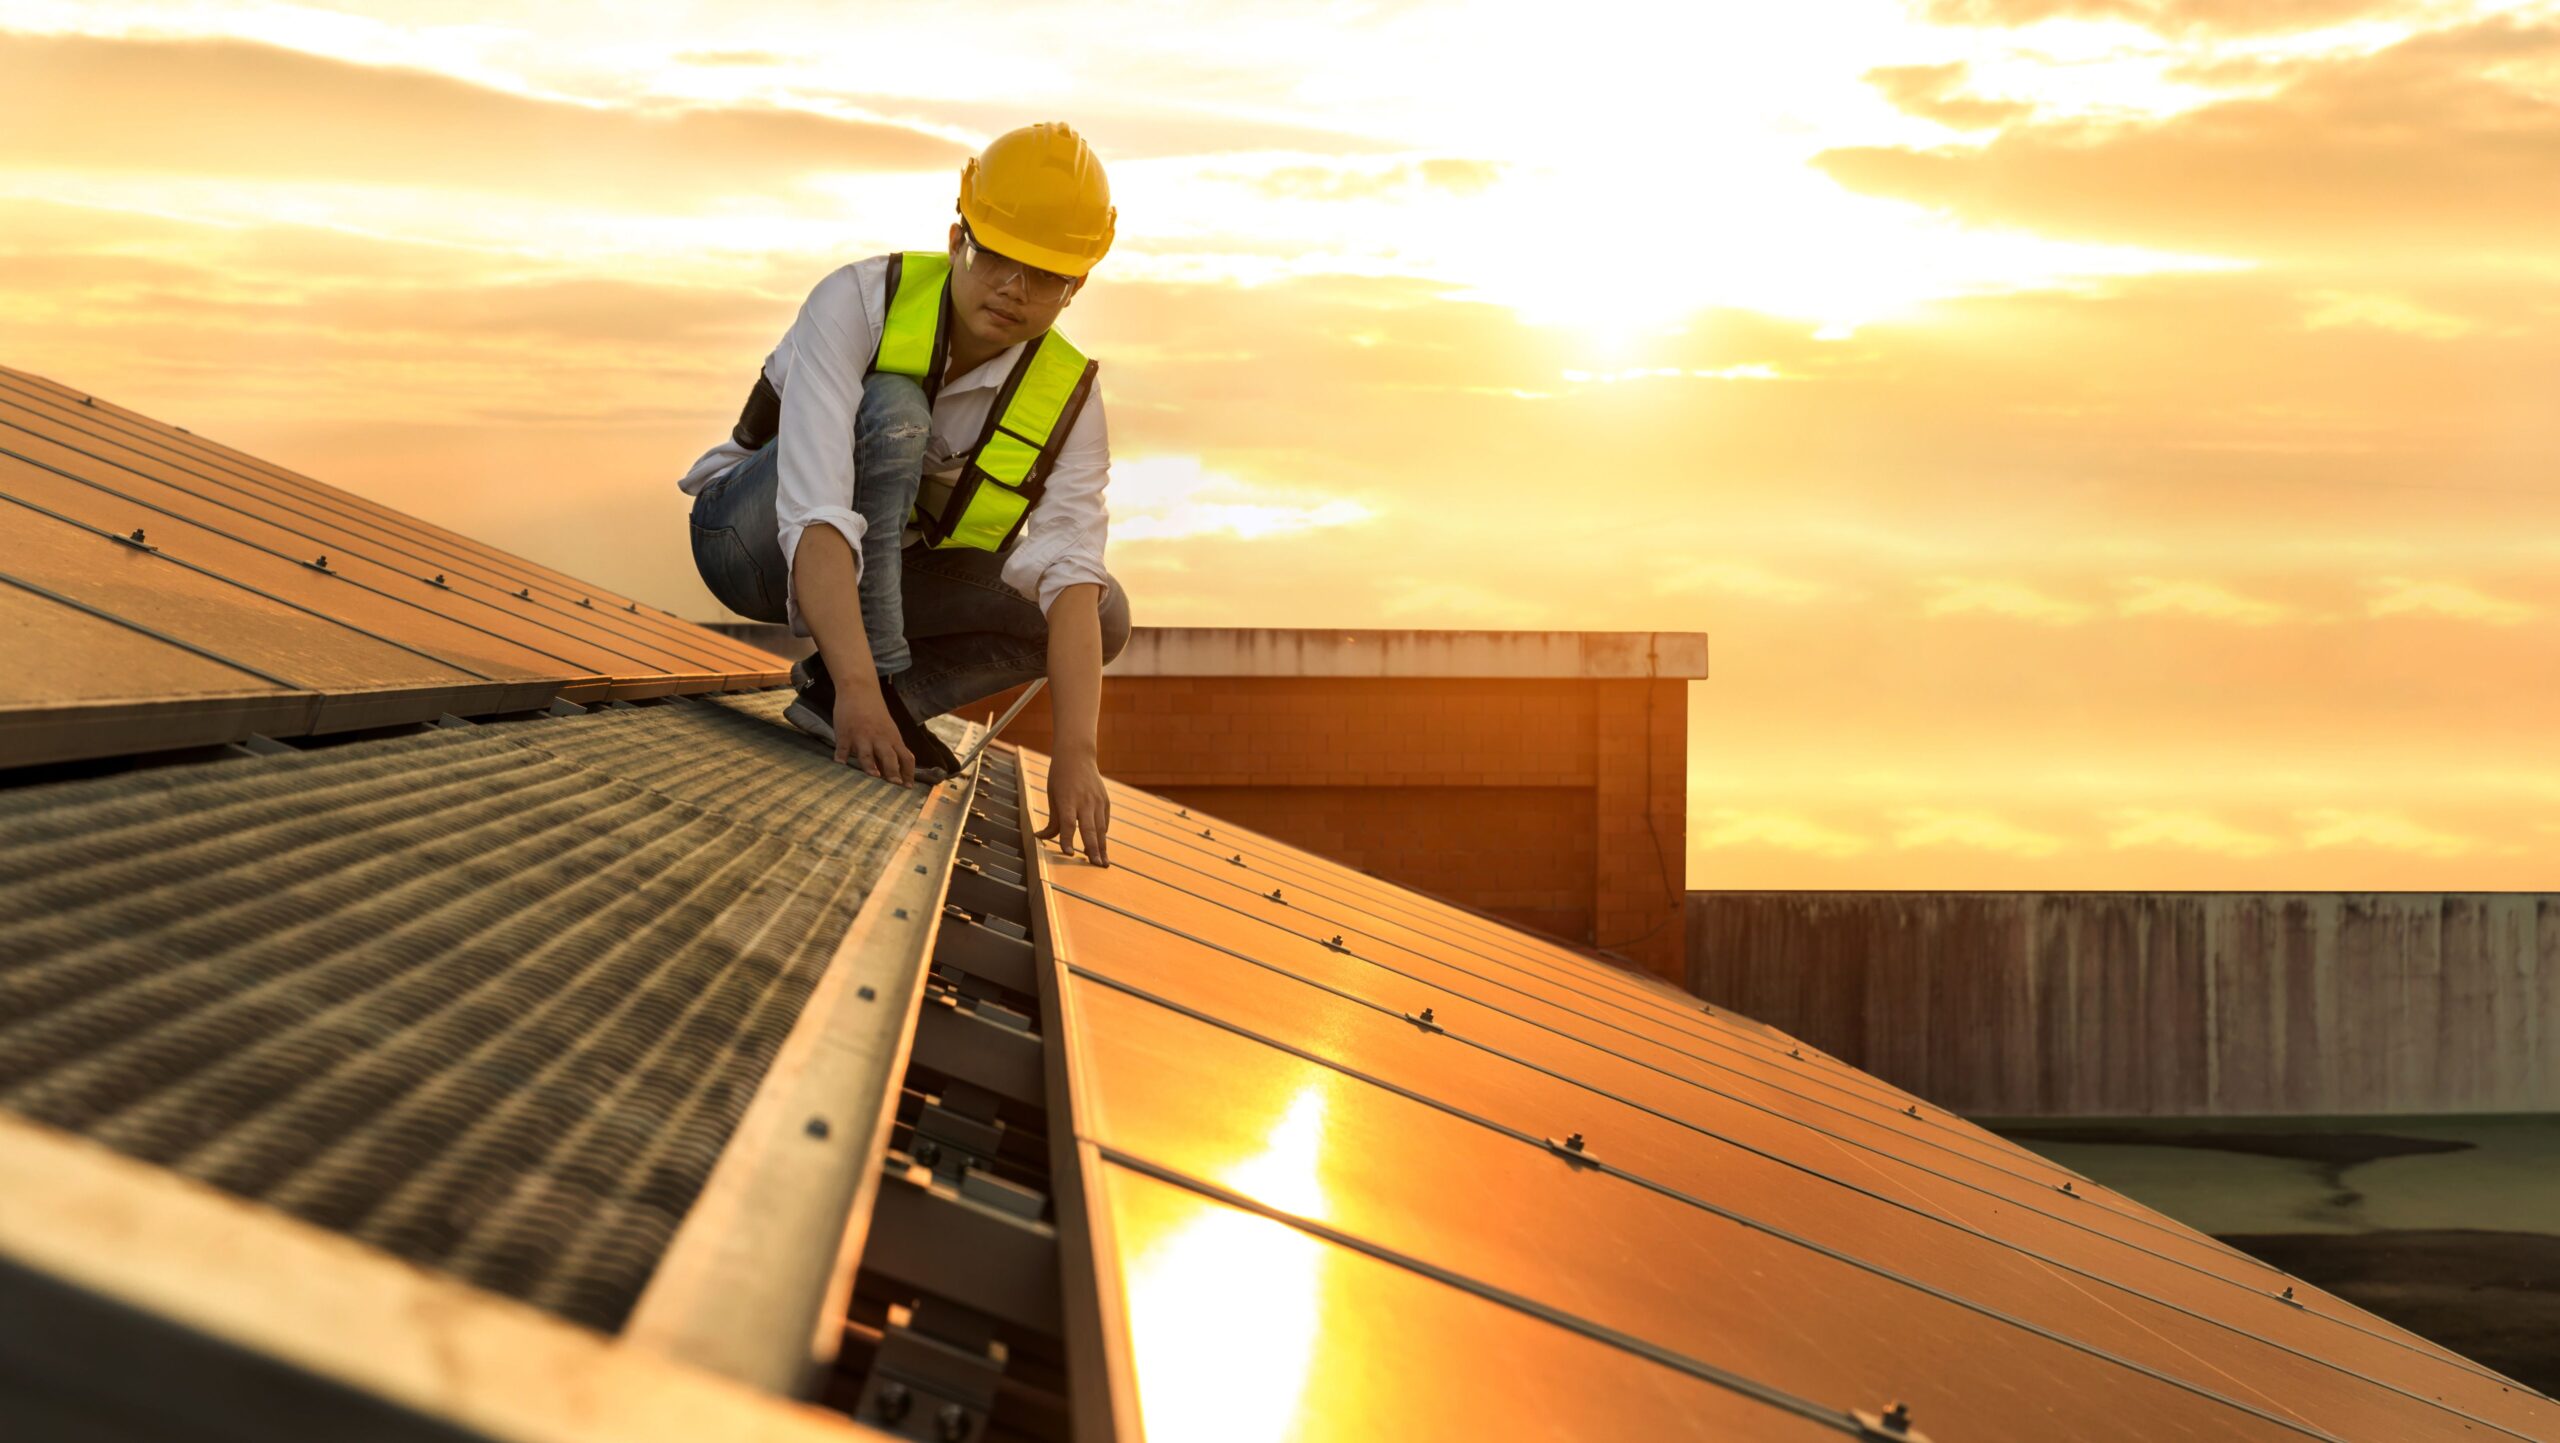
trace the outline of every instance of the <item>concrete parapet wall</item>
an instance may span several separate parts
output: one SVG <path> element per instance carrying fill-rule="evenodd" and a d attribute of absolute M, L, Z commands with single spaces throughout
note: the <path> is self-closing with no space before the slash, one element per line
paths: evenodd
<path fill-rule="evenodd" d="M 1959 1112 L 2005 1116 L 2274 1115 L 2553 1111 L 2560 1100 L 2560 893 L 2153 893 L 1691 892 L 1688 903 L 1689 982 L 1700 995 L 1792 1032 L 1854 1064 Z"/>

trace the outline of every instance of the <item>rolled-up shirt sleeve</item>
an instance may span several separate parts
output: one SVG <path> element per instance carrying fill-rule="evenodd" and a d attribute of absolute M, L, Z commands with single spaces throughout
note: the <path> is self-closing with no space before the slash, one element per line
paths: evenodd
<path fill-rule="evenodd" d="M 1110 580 L 1103 564 L 1107 532 L 1104 492 L 1109 472 L 1107 429 L 1099 390 L 1089 396 L 1069 431 L 1040 499 L 1026 521 L 1024 534 L 1002 564 L 1002 581 L 1035 601 L 1045 615 L 1065 588 L 1082 583 L 1105 585 Z"/>
<path fill-rule="evenodd" d="M 796 599 L 796 550 L 803 533 L 811 525 L 831 525 L 842 534 L 852 552 L 858 582 L 866 522 L 852 507 L 857 481 L 854 450 L 855 422 L 869 360 L 876 346 L 879 325 L 871 309 L 867 272 L 881 269 L 867 264 L 841 267 L 815 286 L 785 338 L 786 370 L 781 382 L 775 505 L 779 551 L 795 579 L 786 609 L 795 635 L 809 635 Z"/>

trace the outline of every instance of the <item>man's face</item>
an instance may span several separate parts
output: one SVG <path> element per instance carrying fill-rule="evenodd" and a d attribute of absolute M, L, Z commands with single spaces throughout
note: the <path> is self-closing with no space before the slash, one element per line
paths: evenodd
<path fill-rule="evenodd" d="M 955 223 L 951 230 L 951 300 L 956 321 L 983 344 L 1001 348 L 1038 336 L 1051 327 L 1072 296 L 1071 290 L 1061 294 L 1049 273 L 1018 264 L 972 244 L 964 244 L 963 228 Z"/>

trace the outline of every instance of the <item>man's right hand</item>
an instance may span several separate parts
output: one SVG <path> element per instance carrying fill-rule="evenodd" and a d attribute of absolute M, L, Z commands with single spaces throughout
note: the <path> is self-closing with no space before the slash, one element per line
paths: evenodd
<path fill-rule="evenodd" d="M 833 722 L 837 738 L 835 761 L 860 765 L 867 773 L 907 786 L 913 784 L 914 762 L 883 699 L 874 687 L 839 682 Z"/>

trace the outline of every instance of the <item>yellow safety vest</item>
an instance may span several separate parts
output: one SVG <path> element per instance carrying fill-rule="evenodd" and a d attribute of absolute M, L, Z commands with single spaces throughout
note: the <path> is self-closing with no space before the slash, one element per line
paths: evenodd
<path fill-rule="evenodd" d="M 1000 550 L 1013 539 L 1044 489 L 1045 480 L 1095 382 L 1099 367 L 1054 329 L 1027 343 L 994 397 L 978 438 L 960 462 L 958 480 L 929 510 L 921 504 L 910 516 L 932 547 Z M 892 253 L 887 270 L 887 318 L 866 375 L 882 372 L 906 376 L 924 387 L 929 401 L 937 395 L 948 357 L 948 254 L 940 252 Z M 751 451 L 771 442 L 779 429 L 780 397 L 761 373 L 732 437 Z"/>

